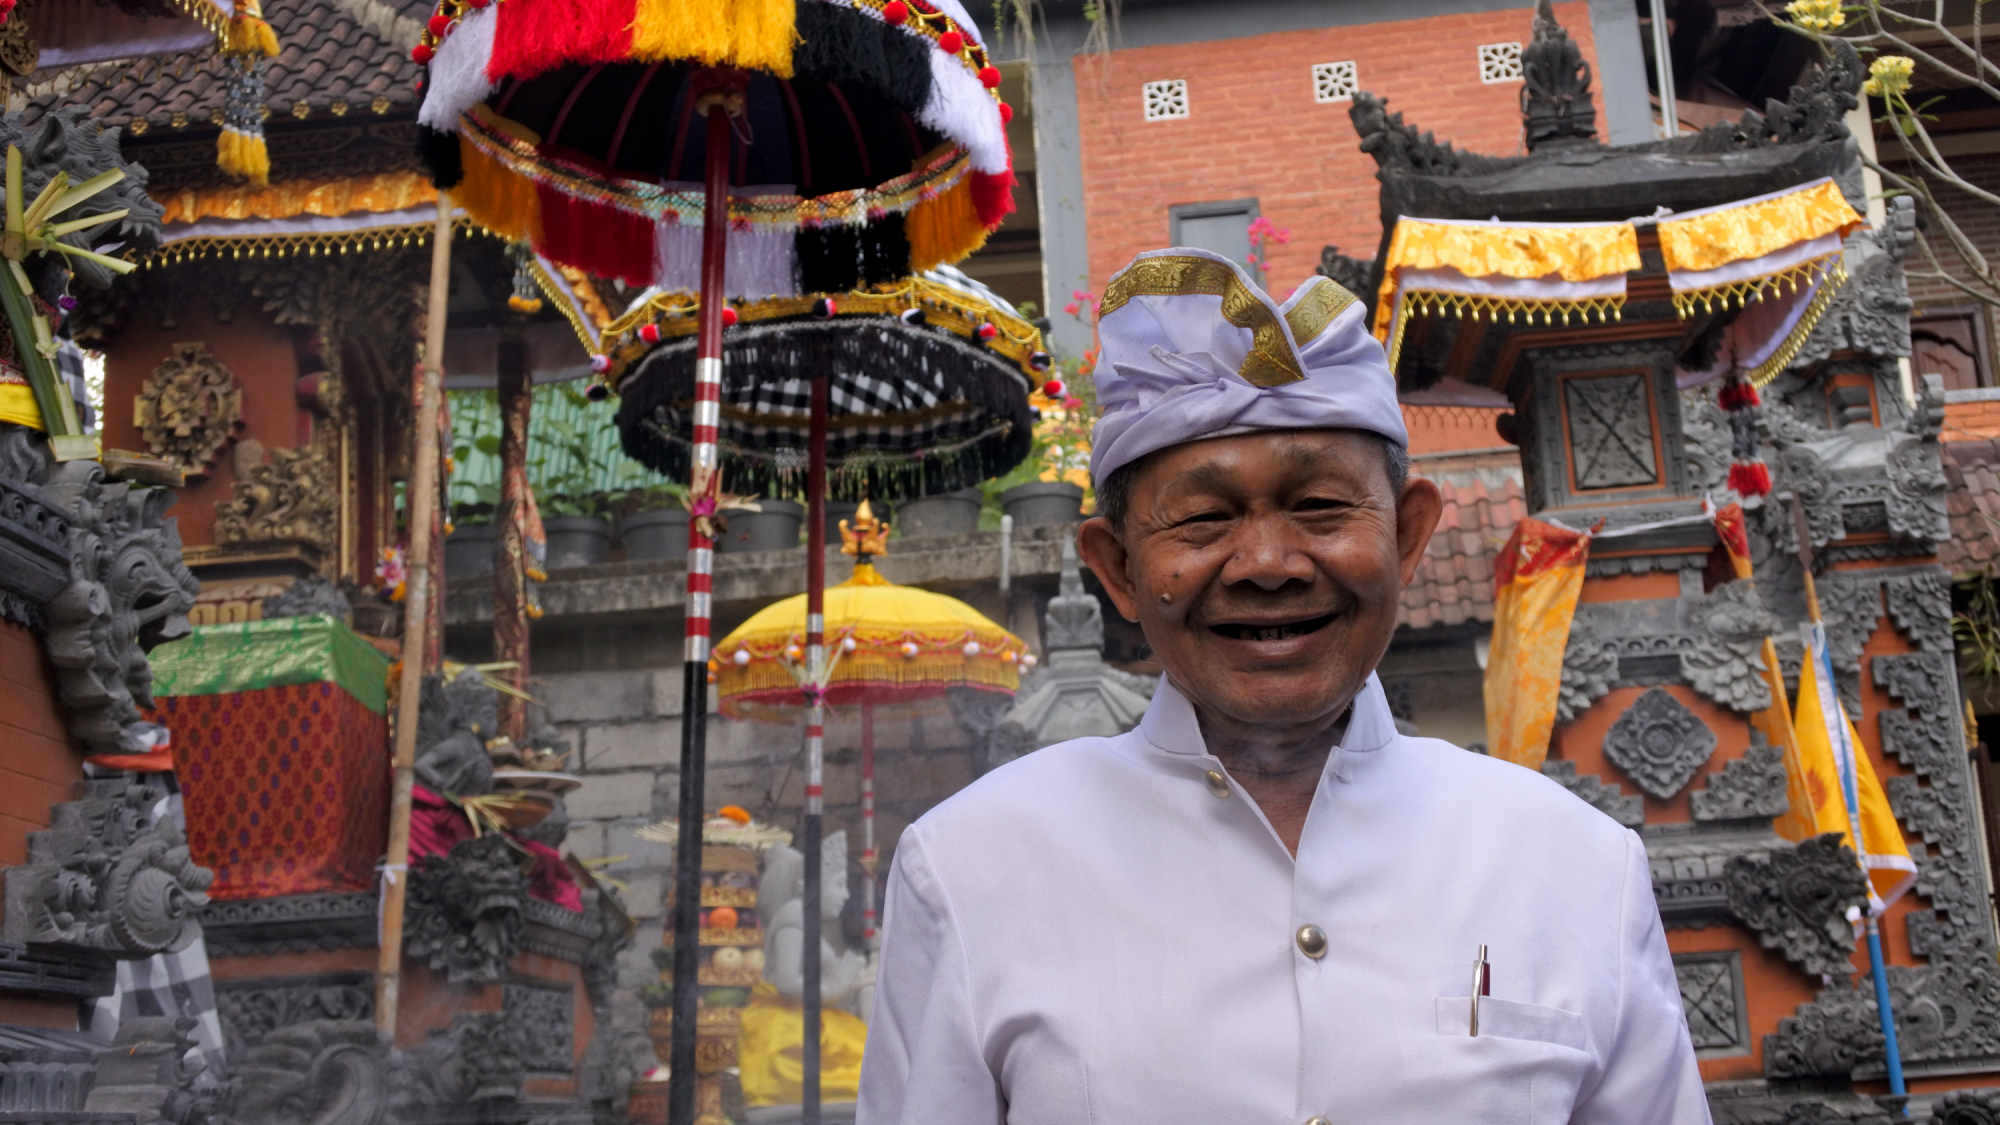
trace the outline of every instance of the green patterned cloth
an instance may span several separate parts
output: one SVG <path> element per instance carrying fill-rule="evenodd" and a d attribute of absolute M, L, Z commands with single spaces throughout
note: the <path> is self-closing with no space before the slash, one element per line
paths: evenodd
<path fill-rule="evenodd" d="M 198 696 L 310 683 L 333 682 L 378 715 L 386 711 L 388 658 L 333 616 L 317 615 L 196 626 L 189 637 L 159 646 L 150 653 L 155 696 Z"/>

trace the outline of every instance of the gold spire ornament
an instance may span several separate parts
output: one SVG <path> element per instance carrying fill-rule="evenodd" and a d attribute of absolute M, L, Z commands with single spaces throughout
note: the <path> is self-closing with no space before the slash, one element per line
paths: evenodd
<path fill-rule="evenodd" d="M 863 499 L 857 509 L 853 523 L 843 518 L 838 525 L 843 543 L 842 554 L 858 557 L 864 561 L 871 556 L 886 556 L 890 524 L 875 518 L 868 500 Z"/>

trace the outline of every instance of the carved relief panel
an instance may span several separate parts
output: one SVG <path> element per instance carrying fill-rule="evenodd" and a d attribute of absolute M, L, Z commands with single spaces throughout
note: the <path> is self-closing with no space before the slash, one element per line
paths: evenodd
<path fill-rule="evenodd" d="M 1689 493 L 1671 346 L 1665 341 L 1644 340 L 1543 349 L 1532 353 L 1531 390 L 1520 411 L 1524 468 L 1532 509 L 1666 500 Z"/>
<path fill-rule="evenodd" d="M 150 453 L 177 465 L 191 482 L 205 479 L 244 427 L 241 390 L 231 370 L 206 350 L 205 342 L 176 343 L 168 356 L 148 377 L 135 401 L 135 421 Z"/>

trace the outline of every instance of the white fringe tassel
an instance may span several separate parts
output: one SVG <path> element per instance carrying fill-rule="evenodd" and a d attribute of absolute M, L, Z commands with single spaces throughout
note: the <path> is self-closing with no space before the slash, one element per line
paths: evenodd
<path fill-rule="evenodd" d="M 768 230 L 732 230 L 728 236 L 724 289 L 727 298 L 752 300 L 799 294 L 793 230 L 779 228 Z M 654 285 L 662 290 L 699 292 L 703 226 L 698 216 L 676 223 L 664 223 L 657 225 L 654 264 Z"/>
<path fill-rule="evenodd" d="M 995 174 L 1007 172 L 1009 164 L 1004 128 L 999 118 L 998 105 L 987 90 L 959 59 L 934 50 L 930 54 L 932 70 L 932 90 L 930 98 L 918 115 L 921 122 L 965 147 L 970 155 L 972 169 L 984 173 Z"/>
<path fill-rule="evenodd" d="M 431 86 L 419 115 L 420 123 L 438 131 L 451 131 L 456 128 L 460 114 L 487 97 L 495 85 L 487 76 L 486 67 L 492 53 L 497 4 L 471 11 L 439 46 L 430 67 Z"/>

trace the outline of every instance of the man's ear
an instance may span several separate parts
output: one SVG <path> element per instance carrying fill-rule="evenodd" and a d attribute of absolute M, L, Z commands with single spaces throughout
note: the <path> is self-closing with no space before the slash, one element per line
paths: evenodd
<path fill-rule="evenodd" d="M 1413 579 L 1415 570 L 1423 557 L 1432 535 L 1441 517 L 1442 496 L 1434 482 L 1420 477 L 1411 477 L 1406 483 L 1396 508 L 1398 548 L 1402 586 L 1407 587 Z"/>
<path fill-rule="evenodd" d="M 1129 556 L 1125 543 L 1108 519 L 1097 515 L 1084 522 L 1078 529 L 1077 547 L 1082 560 L 1098 578 L 1120 615 L 1129 621 L 1137 622 L 1135 589 L 1128 570 Z"/>

